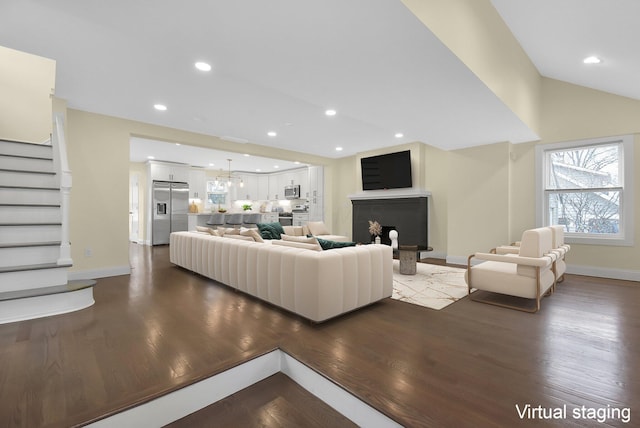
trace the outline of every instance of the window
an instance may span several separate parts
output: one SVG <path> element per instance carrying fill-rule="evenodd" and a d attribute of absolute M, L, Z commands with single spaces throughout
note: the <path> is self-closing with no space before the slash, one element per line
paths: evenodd
<path fill-rule="evenodd" d="M 633 245 L 633 192 L 632 188 L 633 158 L 633 136 L 625 136 L 536 146 L 537 194 L 537 221 L 539 225 L 564 225 L 566 241 L 576 243 L 611 245 Z"/>
<path fill-rule="evenodd" d="M 225 206 L 227 193 L 228 190 L 225 182 L 221 182 L 217 181 L 207 181 L 207 198 L 205 202 L 205 209 L 213 207 L 220 207 Z"/>

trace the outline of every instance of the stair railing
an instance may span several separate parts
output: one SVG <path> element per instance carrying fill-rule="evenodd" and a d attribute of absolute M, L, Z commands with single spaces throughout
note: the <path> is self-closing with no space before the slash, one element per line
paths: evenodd
<path fill-rule="evenodd" d="M 68 164 L 66 142 L 64 128 L 64 120 L 62 114 L 54 114 L 53 118 L 52 139 L 54 164 L 56 175 L 60 189 L 61 197 L 61 236 L 60 253 L 57 262 L 58 265 L 72 265 L 69 222 L 70 195 L 72 184 L 72 176 Z"/>

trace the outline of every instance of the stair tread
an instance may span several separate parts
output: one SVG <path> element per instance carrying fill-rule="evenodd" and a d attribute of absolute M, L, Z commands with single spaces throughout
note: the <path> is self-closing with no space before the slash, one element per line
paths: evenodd
<path fill-rule="evenodd" d="M 53 157 L 47 157 L 28 155 L 18 154 L 14 154 L 0 153 L 0 156 L 16 158 L 28 159 L 41 160 L 53 161 Z"/>
<path fill-rule="evenodd" d="M 51 204 L 41 203 L 43 204 L 35 203 L 0 203 L 0 206 L 9 207 L 59 207 L 62 205 L 58 204 Z"/>
<path fill-rule="evenodd" d="M 46 171 L 30 170 L 14 169 L 10 169 L 2 168 L 1 170 L 0 168 L 0 172 L 7 172 L 18 173 L 31 174 L 52 175 L 56 175 L 56 173 L 52 171 Z"/>
<path fill-rule="evenodd" d="M 12 300 L 25 298 L 42 296 L 77 291 L 87 288 L 93 287 L 96 283 L 96 280 L 72 280 L 65 284 L 40 288 L 7 292 L 0 293 L 0 301 Z"/>
<path fill-rule="evenodd" d="M 43 263 L 41 264 L 34 264 L 28 265 L 14 266 L 0 267 L 0 273 L 15 272 L 25 271 L 30 270 L 37 270 L 50 269 L 70 267 L 73 265 L 69 264 L 65 264 L 59 265 L 56 263 Z"/>
<path fill-rule="evenodd" d="M 51 148 L 53 147 L 49 144 L 38 143 L 22 141 L 5 139 L 0 139 L 0 142 L 9 143 L 20 144 L 36 146 L 43 147 Z"/>
<path fill-rule="evenodd" d="M 24 186 L 0 185 L 0 189 L 5 189 L 26 190 L 37 190 L 56 191 L 60 191 L 60 188 L 56 187 L 52 187 L 30 186 Z"/>
<path fill-rule="evenodd" d="M 0 244 L 0 249 L 5 248 L 18 248 L 29 247 L 52 246 L 59 246 L 61 243 L 61 241 L 42 241 L 40 242 L 30 242 L 8 243 L 4 243 Z"/>
<path fill-rule="evenodd" d="M 61 226 L 61 222 L 44 222 L 42 223 L 0 223 L 0 227 L 9 227 L 22 226 L 20 227 L 29 226 Z"/>

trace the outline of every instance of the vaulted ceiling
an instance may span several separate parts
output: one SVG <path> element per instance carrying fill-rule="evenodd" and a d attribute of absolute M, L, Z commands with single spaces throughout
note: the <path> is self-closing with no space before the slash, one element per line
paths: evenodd
<path fill-rule="evenodd" d="M 504 104 L 398 0 L 301 1 L 287 0 L 188 1 L 152 0 L 72 1 L 3 0 L 0 4 L 0 45 L 57 60 L 56 96 L 67 100 L 68 107 L 226 138 L 334 158 L 417 140 L 446 150 L 503 141 L 519 142 L 537 139 L 536 135 Z M 634 98 L 640 99 L 640 57 L 634 42 L 640 39 L 640 31 L 633 19 L 640 15 L 640 2 L 633 0 L 492 0 L 493 4 L 542 75 Z M 598 67 L 582 64 L 583 57 L 599 54 L 604 60 Z M 211 72 L 200 71 L 193 66 L 198 60 L 211 64 Z M 154 110 L 154 104 L 166 104 L 166 111 Z M 324 115 L 327 108 L 336 110 L 335 116 Z"/>

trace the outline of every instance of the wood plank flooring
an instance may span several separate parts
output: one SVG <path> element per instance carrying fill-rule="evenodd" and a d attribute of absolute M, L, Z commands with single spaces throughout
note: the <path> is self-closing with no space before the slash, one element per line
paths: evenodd
<path fill-rule="evenodd" d="M 131 246 L 132 275 L 100 279 L 94 290 L 96 305 L 79 312 L 0 326 L 0 427 L 64 427 L 81 425 L 143 402 L 231 367 L 247 359 L 280 348 L 405 426 L 463 427 L 548 426 L 634 426 L 640 419 L 640 284 L 568 275 L 553 295 L 543 300 L 540 313 L 528 314 L 462 299 L 440 312 L 389 299 L 322 324 L 311 323 L 168 263 L 168 247 Z M 597 409 L 630 408 L 631 424 L 610 418 L 603 422 L 571 419 L 571 409 L 584 407 Z M 550 408 L 568 405 L 569 419 L 557 421 L 520 420 L 516 407 L 528 405 Z M 266 420 L 264 426 L 299 426 L 299 420 L 283 409 L 283 413 Z M 226 406 L 231 415 L 238 405 L 265 400 L 264 391 Z M 202 422 L 203 426 L 228 426 L 220 413 L 218 423 Z"/>

